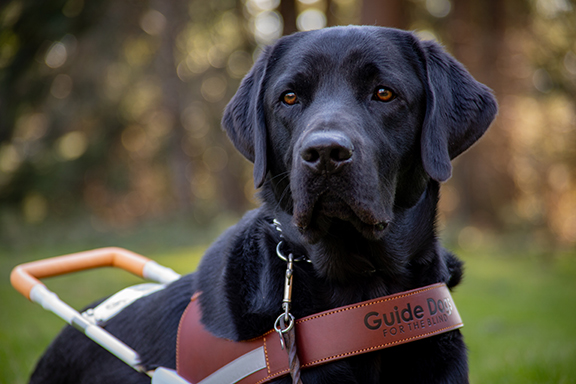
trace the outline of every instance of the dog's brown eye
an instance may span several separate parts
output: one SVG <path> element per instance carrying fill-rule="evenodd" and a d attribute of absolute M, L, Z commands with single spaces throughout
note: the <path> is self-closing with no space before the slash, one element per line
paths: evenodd
<path fill-rule="evenodd" d="M 396 97 L 395 93 L 391 90 L 387 88 L 383 87 L 379 87 L 376 91 L 374 95 L 374 99 L 384 102 L 388 102 L 392 100 Z"/>
<path fill-rule="evenodd" d="M 283 94 L 282 100 L 283 102 L 288 105 L 292 105 L 296 104 L 297 100 L 298 100 L 296 94 L 293 92 L 287 92 Z"/>

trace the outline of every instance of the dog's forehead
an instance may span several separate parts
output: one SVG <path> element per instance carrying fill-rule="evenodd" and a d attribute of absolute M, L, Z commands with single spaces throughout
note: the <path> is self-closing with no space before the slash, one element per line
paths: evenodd
<path fill-rule="evenodd" d="M 375 68 L 390 75 L 398 77 L 397 81 L 404 81 L 415 76 L 412 69 L 417 61 L 416 55 L 412 47 L 413 39 L 408 32 L 380 27 L 336 27 L 293 35 L 283 39 L 279 42 L 274 57 L 275 64 L 273 72 L 282 74 L 285 80 L 293 76 L 301 77 L 303 73 L 313 76 L 323 76 L 343 71 L 349 73 L 369 67 Z"/>

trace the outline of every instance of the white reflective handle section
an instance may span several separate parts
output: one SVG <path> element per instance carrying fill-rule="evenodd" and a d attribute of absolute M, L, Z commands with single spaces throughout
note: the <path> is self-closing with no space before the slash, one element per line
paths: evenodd
<path fill-rule="evenodd" d="M 167 284 L 179 279 L 181 275 L 177 273 L 170 268 L 162 266 L 154 261 L 149 261 L 144 265 L 143 272 L 143 277 L 150 280 L 158 282 L 163 284 Z"/>
<path fill-rule="evenodd" d="M 44 309 L 52 312 L 70 324 L 72 324 L 73 319 L 80 314 L 77 311 L 65 303 L 54 293 L 49 290 L 42 284 L 37 284 L 30 290 L 30 300 L 41 305 Z"/>
<path fill-rule="evenodd" d="M 140 358 L 136 351 L 132 349 L 102 328 L 91 323 L 84 331 L 85 335 L 97 343 L 124 362 L 140 372 Z"/>
<path fill-rule="evenodd" d="M 45 309 L 52 312 L 83 333 L 88 337 L 126 363 L 136 370 L 141 371 L 139 364 L 140 363 L 138 354 L 132 349 L 102 328 L 89 322 L 85 319 L 75 310 L 59 299 L 57 295 L 49 290 L 43 284 L 38 284 L 31 289 L 30 296 L 31 300 L 39 304 Z"/>
<path fill-rule="evenodd" d="M 264 347 L 262 346 L 243 355 L 234 360 L 202 380 L 197 384 L 231 384 L 236 383 L 246 377 L 258 371 L 267 367 Z"/>
<path fill-rule="evenodd" d="M 176 371 L 169 369 L 160 367 L 155 370 L 152 377 L 151 384 L 191 384 L 186 380 L 178 375 Z"/>

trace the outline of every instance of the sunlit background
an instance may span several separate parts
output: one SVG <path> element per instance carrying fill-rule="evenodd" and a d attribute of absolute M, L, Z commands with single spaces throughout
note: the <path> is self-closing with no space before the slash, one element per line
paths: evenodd
<path fill-rule="evenodd" d="M 64 323 L 19 296 L 9 285 L 9 272 L 18 263 L 115 244 L 151 257 L 183 274 L 194 269 L 206 245 L 256 203 L 251 164 L 235 151 L 219 125 L 223 110 L 263 47 L 285 34 L 337 25 L 360 24 L 391 26 L 415 31 L 422 39 L 437 39 L 480 81 L 491 87 L 499 100 L 500 114 L 485 138 L 455 162 L 454 177 L 442 187 L 439 223 L 444 244 L 466 261 L 466 277 L 453 294 L 466 325 L 462 330 L 470 352 L 471 384 L 576 383 L 576 278 L 576 0 L 22 0 L 0 1 L 0 384 L 25 384 L 37 360 Z M 140 280 L 120 271 L 106 270 L 49 279 L 45 282 L 76 309 Z"/>
<path fill-rule="evenodd" d="M 576 119 L 575 114 L 576 72 L 576 13 L 573 0 L 387 0 L 302 0 L 294 1 L 262 0 L 42 1 L 13 0 L 2 6 L 0 16 L 0 243 L 9 249 L 54 226 L 74 236 L 134 230 L 143 223 L 182 220 L 188 225 L 204 227 L 236 217 L 256 204 L 249 163 L 235 152 L 219 126 L 223 108 L 263 47 L 285 34 L 335 25 L 359 24 L 384 25 L 413 30 L 424 39 L 437 39 L 481 81 L 493 88 L 501 105 L 498 119 L 481 143 L 456 162 L 454 178 L 443 187 L 440 222 L 446 240 L 470 249 L 487 244 L 497 244 L 549 253 L 576 245 Z"/>

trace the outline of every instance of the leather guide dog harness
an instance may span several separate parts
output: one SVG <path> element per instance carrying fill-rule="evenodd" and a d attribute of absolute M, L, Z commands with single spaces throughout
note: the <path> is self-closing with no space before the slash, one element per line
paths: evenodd
<path fill-rule="evenodd" d="M 348 357 L 394 346 L 447 332 L 462 327 L 463 324 L 446 285 L 441 282 L 429 286 L 342 307 L 308 316 L 295 321 L 296 341 L 300 363 L 303 369 Z M 205 329 L 201 322 L 201 312 L 197 293 L 191 300 L 180 321 L 177 343 L 177 373 L 193 384 L 220 384 L 224 383 L 259 384 L 281 377 L 289 373 L 288 353 L 283 350 L 276 331 L 271 330 L 258 338 L 247 341 L 236 342 L 214 336 Z"/>

